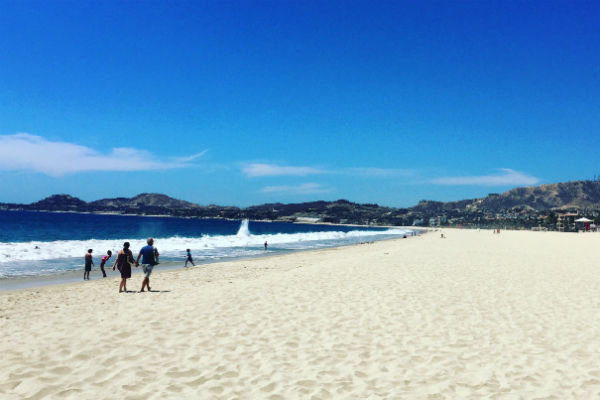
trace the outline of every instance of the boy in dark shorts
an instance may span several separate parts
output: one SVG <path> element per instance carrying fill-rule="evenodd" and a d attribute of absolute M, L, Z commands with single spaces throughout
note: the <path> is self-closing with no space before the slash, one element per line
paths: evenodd
<path fill-rule="evenodd" d="M 102 257 L 100 266 L 103 276 L 103 277 L 107 277 L 104 267 L 106 262 L 111 258 L 112 254 L 111 250 L 108 250 L 106 255 Z"/>
<path fill-rule="evenodd" d="M 90 248 L 84 258 L 85 262 L 84 276 L 84 280 L 89 280 L 89 276 L 91 269 L 94 264 L 93 262 L 92 255 L 93 250 L 91 249 Z"/>
<path fill-rule="evenodd" d="M 193 265 L 191 266 L 195 266 L 195 265 L 192 258 L 191 254 L 190 249 L 186 249 L 187 254 L 187 258 L 184 267 L 187 267 L 188 262 L 189 262 Z"/>

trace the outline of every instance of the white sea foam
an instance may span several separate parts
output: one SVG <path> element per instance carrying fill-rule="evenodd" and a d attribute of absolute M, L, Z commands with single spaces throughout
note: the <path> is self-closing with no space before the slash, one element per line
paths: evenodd
<path fill-rule="evenodd" d="M 155 244 L 164 256 L 182 256 L 189 247 L 196 257 L 214 257 L 239 256 L 245 254 L 252 248 L 261 248 L 266 240 L 270 247 L 290 250 L 316 248 L 333 245 L 372 240 L 379 236 L 396 236 L 405 234 L 410 231 L 395 229 L 376 231 L 363 231 L 359 230 L 346 232 L 338 231 L 309 232 L 288 234 L 282 233 L 276 234 L 254 235 L 242 224 L 237 235 L 204 235 L 200 237 L 172 237 L 155 239 Z M 46 242 L 38 241 L 0 243 L 0 265 L 13 262 L 35 261 L 65 259 L 78 257 L 82 259 L 87 249 L 94 249 L 94 256 L 98 257 L 110 249 L 114 252 L 122 248 L 122 243 L 128 240 L 131 244 L 131 249 L 135 252 L 146 244 L 144 239 L 123 238 L 106 240 L 95 239 L 83 240 L 66 240 Z"/>
<path fill-rule="evenodd" d="M 237 234 L 238 237 L 248 237 L 250 236 L 249 225 L 249 219 L 243 219 L 241 223 L 238 231 Z"/>

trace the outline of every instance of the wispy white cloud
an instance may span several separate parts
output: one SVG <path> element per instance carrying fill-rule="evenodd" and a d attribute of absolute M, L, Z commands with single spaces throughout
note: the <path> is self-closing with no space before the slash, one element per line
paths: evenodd
<path fill-rule="evenodd" d="M 243 166 L 242 171 L 249 177 L 286 176 L 300 176 L 315 175 L 319 174 L 324 175 L 356 175 L 366 177 L 409 177 L 414 175 L 414 171 L 406 169 L 391 169 L 371 167 L 342 168 L 334 169 L 327 169 L 311 166 L 288 166 L 269 163 L 251 163 Z"/>
<path fill-rule="evenodd" d="M 456 186 L 463 185 L 488 186 L 505 186 L 528 185 L 533 185 L 540 182 L 539 178 L 514 170 L 506 168 L 500 168 L 498 174 L 494 175 L 472 176 L 444 177 L 431 180 L 431 182 L 435 184 Z"/>
<path fill-rule="evenodd" d="M 344 173 L 356 174 L 361 176 L 370 177 L 412 177 L 416 174 L 414 170 L 404 169 L 384 168 L 368 167 L 359 167 L 355 168 L 348 168 L 339 172 Z"/>
<path fill-rule="evenodd" d="M 242 170 L 247 176 L 252 177 L 275 176 L 303 176 L 315 174 L 322 174 L 328 171 L 313 167 L 301 166 L 283 166 L 274 164 L 260 163 L 253 163 L 242 166 Z"/>
<path fill-rule="evenodd" d="M 189 157 L 162 159 L 145 150 L 121 147 L 114 148 L 107 152 L 101 152 L 91 148 L 73 143 L 48 140 L 40 136 L 23 133 L 9 135 L 0 135 L 0 170 L 20 170 L 37 172 L 56 177 L 68 174 L 95 171 L 136 171 L 180 168 L 191 166 L 190 162 L 202 156 L 204 152 Z"/>
<path fill-rule="evenodd" d="M 202 157 L 206 154 L 207 150 L 205 150 L 201 152 L 190 156 L 180 157 L 175 158 L 175 161 L 178 162 L 185 163 L 190 162 Z"/>
<path fill-rule="evenodd" d="M 269 186 L 264 187 L 259 191 L 262 193 L 276 193 L 299 194 L 312 194 L 327 193 L 332 191 L 332 189 L 325 187 L 320 184 L 316 183 L 303 183 L 305 184 L 295 185 Z"/>

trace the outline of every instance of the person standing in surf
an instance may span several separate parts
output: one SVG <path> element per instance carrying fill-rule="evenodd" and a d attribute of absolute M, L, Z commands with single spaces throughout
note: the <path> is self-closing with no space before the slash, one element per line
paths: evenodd
<path fill-rule="evenodd" d="M 159 254 L 157 248 L 153 247 L 154 242 L 153 238 L 147 238 L 147 245 L 142 248 L 139 253 L 136 260 L 136 267 L 139 266 L 139 261 L 142 256 L 142 268 L 145 276 L 142 285 L 140 292 L 144 292 L 144 289 L 146 286 L 149 292 L 151 289 L 149 285 L 149 278 L 155 265 L 158 264 L 158 260 Z"/>
<path fill-rule="evenodd" d="M 131 243 L 125 242 L 123 246 L 123 249 L 119 252 L 113 265 L 113 272 L 117 267 L 121 275 L 121 280 L 119 288 L 119 293 L 123 292 L 127 292 L 126 284 L 126 280 L 131 277 L 131 265 L 135 262 L 133 258 L 133 254 L 129 248 Z"/>
<path fill-rule="evenodd" d="M 91 269 L 94 264 L 93 262 L 92 255 L 93 250 L 89 249 L 84 258 L 85 262 L 84 275 L 84 280 L 89 280 L 89 276 Z"/>

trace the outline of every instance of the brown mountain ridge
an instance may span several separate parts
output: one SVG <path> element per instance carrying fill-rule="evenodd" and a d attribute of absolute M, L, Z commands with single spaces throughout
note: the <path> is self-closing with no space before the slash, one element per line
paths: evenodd
<path fill-rule="evenodd" d="M 516 224 L 526 226 L 540 223 L 539 219 L 565 211 L 572 211 L 594 217 L 600 214 L 600 180 L 585 180 L 516 188 L 500 194 L 492 193 L 482 198 L 446 202 L 423 200 L 413 207 L 405 208 L 395 208 L 382 206 L 375 204 L 358 204 L 347 200 L 327 201 L 318 201 L 291 204 L 273 203 L 243 208 L 213 205 L 203 206 L 186 201 L 175 199 L 163 194 L 145 193 L 129 198 L 121 197 L 104 199 L 88 202 L 66 194 L 52 196 L 30 204 L 16 204 L 0 203 L 0 209 L 10 210 L 61 211 L 84 212 L 104 212 L 145 215 L 167 215 L 185 217 L 231 218 L 236 219 L 242 218 L 293 221 L 301 217 L 317 218 L 322 222 L 385 225 L 428 225 L 430 219 L 437 218 L 450 224 L 493 224 L 499 221 L 509 219 L 513 221 L 518 220 Z"/>

